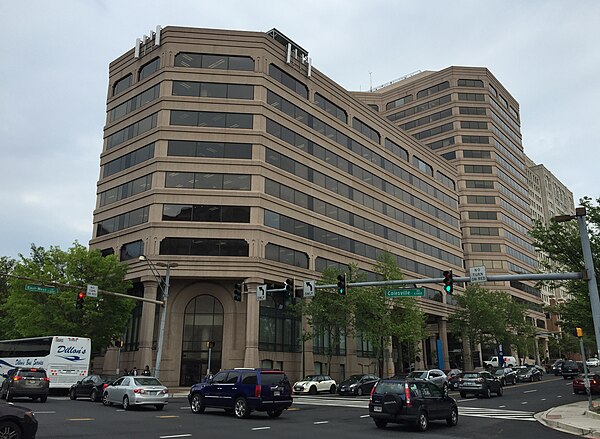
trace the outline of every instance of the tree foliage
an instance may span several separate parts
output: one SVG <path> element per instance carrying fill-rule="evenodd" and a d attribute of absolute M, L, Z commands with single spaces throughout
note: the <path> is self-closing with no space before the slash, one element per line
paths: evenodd
<path fill-rule="evenodd" d="M 577 221 L 573 220 L 568 222 L 544 224 L 540 222 L 536 222 L 531 233 L 535 247 L 547 254 L 548 258 L 542 262 L 542 268 L 551 272 L 582 272 L 585 268 L 580 236 Z M 578 280 L 574 281 L 546 282 L 552 286 L 563 286 L 571 297 L 566 303 L 555 305 L 554 310 L 559 315 L 563 332 L 571 332 L 577 325 L 584 329 L 584 342 L 587 347 L 596 351 L 596 344 L 593 321 L 587 282 Z M 594 264 L 596 271 L 596 281 L 599 282 L 598 269 L 600 258 L 600 198 L 594 200 L 585 196 L 579 203 L 586 208 L 587 227 Z"/>
<path fill-rule="evenodd" d="M 60 287 L 57 294 L 49 294 L 25 291 L 25 285 L 29 283 L 56 283 L 83 286 L 89 284 L 97 285 L 102 290 L 124 293 L 131 287 L 130 282 L 124 280 L 128 265 L 120 263 L 114 254 L 103 258 L 99 250 L 88 250 L 76 241 L 69 250 L 64 251 L 57 247 L 46 249 L 32 245 L 29 258 L 19 254 L 20 259 L 13 263 L 11 275 L 38 280 L 37 282 L 11 277 L 7 278 L 7 292 L 5 300 L 0 300 L 0 339 L 4 339 L 53 335 L 69 335 L 92 338 L 93 351 L 106 347 L 123 333 L 135 303 L 133 300 L 100 293 L 98 299 L 86 297 L 84 308 L 80 310 L 75 309 L 76 296 L 79 289 Z"/>

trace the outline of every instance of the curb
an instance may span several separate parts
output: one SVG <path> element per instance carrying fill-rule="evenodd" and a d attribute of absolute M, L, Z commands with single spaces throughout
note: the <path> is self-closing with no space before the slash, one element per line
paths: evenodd
<path fill-rule="evenodd" d="M 591 439 L 596 438 L 600 438 L 600 430 L 580 427 L 571 424 L 562 420 L 562 415 L 558 414 L 552 414 L 552 411 L 556 408 L 552 408 L 546 411 L 534 414 L 536 420 L 547 427 L 568 433 L 586 437 Z M 594 413 L 592 413 L 586 410 L 585 415 L 590 416 L 595 418 L 600 416 Z"/>

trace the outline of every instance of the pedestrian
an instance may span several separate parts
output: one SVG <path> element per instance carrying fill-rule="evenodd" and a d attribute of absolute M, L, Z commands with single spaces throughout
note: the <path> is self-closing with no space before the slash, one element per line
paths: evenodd
<path fill-rule="evenodd" d="M 134 366 L 132 370 L 130 371 L 130 375 L 135 376 L 139 375 L 138 374 L 137 368 Z"/>
<path fill-rule="evenodd" d="M 125 376 L 129 375 L 129 372 L 127 368 L 124 368 L 123 375 Z"/>
<path fill-rule="evenodd" d="M 148 365 L 146 365 L 142 373 L 142 375 L 146 376 L 150 376 L 151 374 L 151 372 Z"/>

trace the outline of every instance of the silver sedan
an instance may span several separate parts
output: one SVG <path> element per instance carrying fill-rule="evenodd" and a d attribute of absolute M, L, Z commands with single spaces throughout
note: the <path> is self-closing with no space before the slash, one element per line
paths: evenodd
<path fill-rule="evenodd" d="M 154 405 L 157 410 L 162 410 L 168 402 L 168 390 L 156 377 L 142 376 L 126 376 L 118 379 L 104 389 L 102 397 L 102 403 L 106 406 L 117 404 L 122 405 L 125 410 L 129 410 L 132 406 L 141 405 Z"/>

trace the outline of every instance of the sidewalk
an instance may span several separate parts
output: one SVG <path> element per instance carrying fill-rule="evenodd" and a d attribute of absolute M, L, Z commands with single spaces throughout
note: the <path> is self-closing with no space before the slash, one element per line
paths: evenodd
<path fill-rule="evenodd" d="M 171 398 L 176 397 L 187 397 L 190 391 L 191 386 L 187 387 L 169 387 L 169 394 Z"/>
<path fill-rule="evenodd" d="M 587 400 L 552 408 L 544 412 L 539 413 L 535 415 L 536 419 L 543 424 L 551 428 L 584 437 L 591 438 L 600 439 L 600 414 L 593 413 L 588 410 L 588 401 Z"/>

